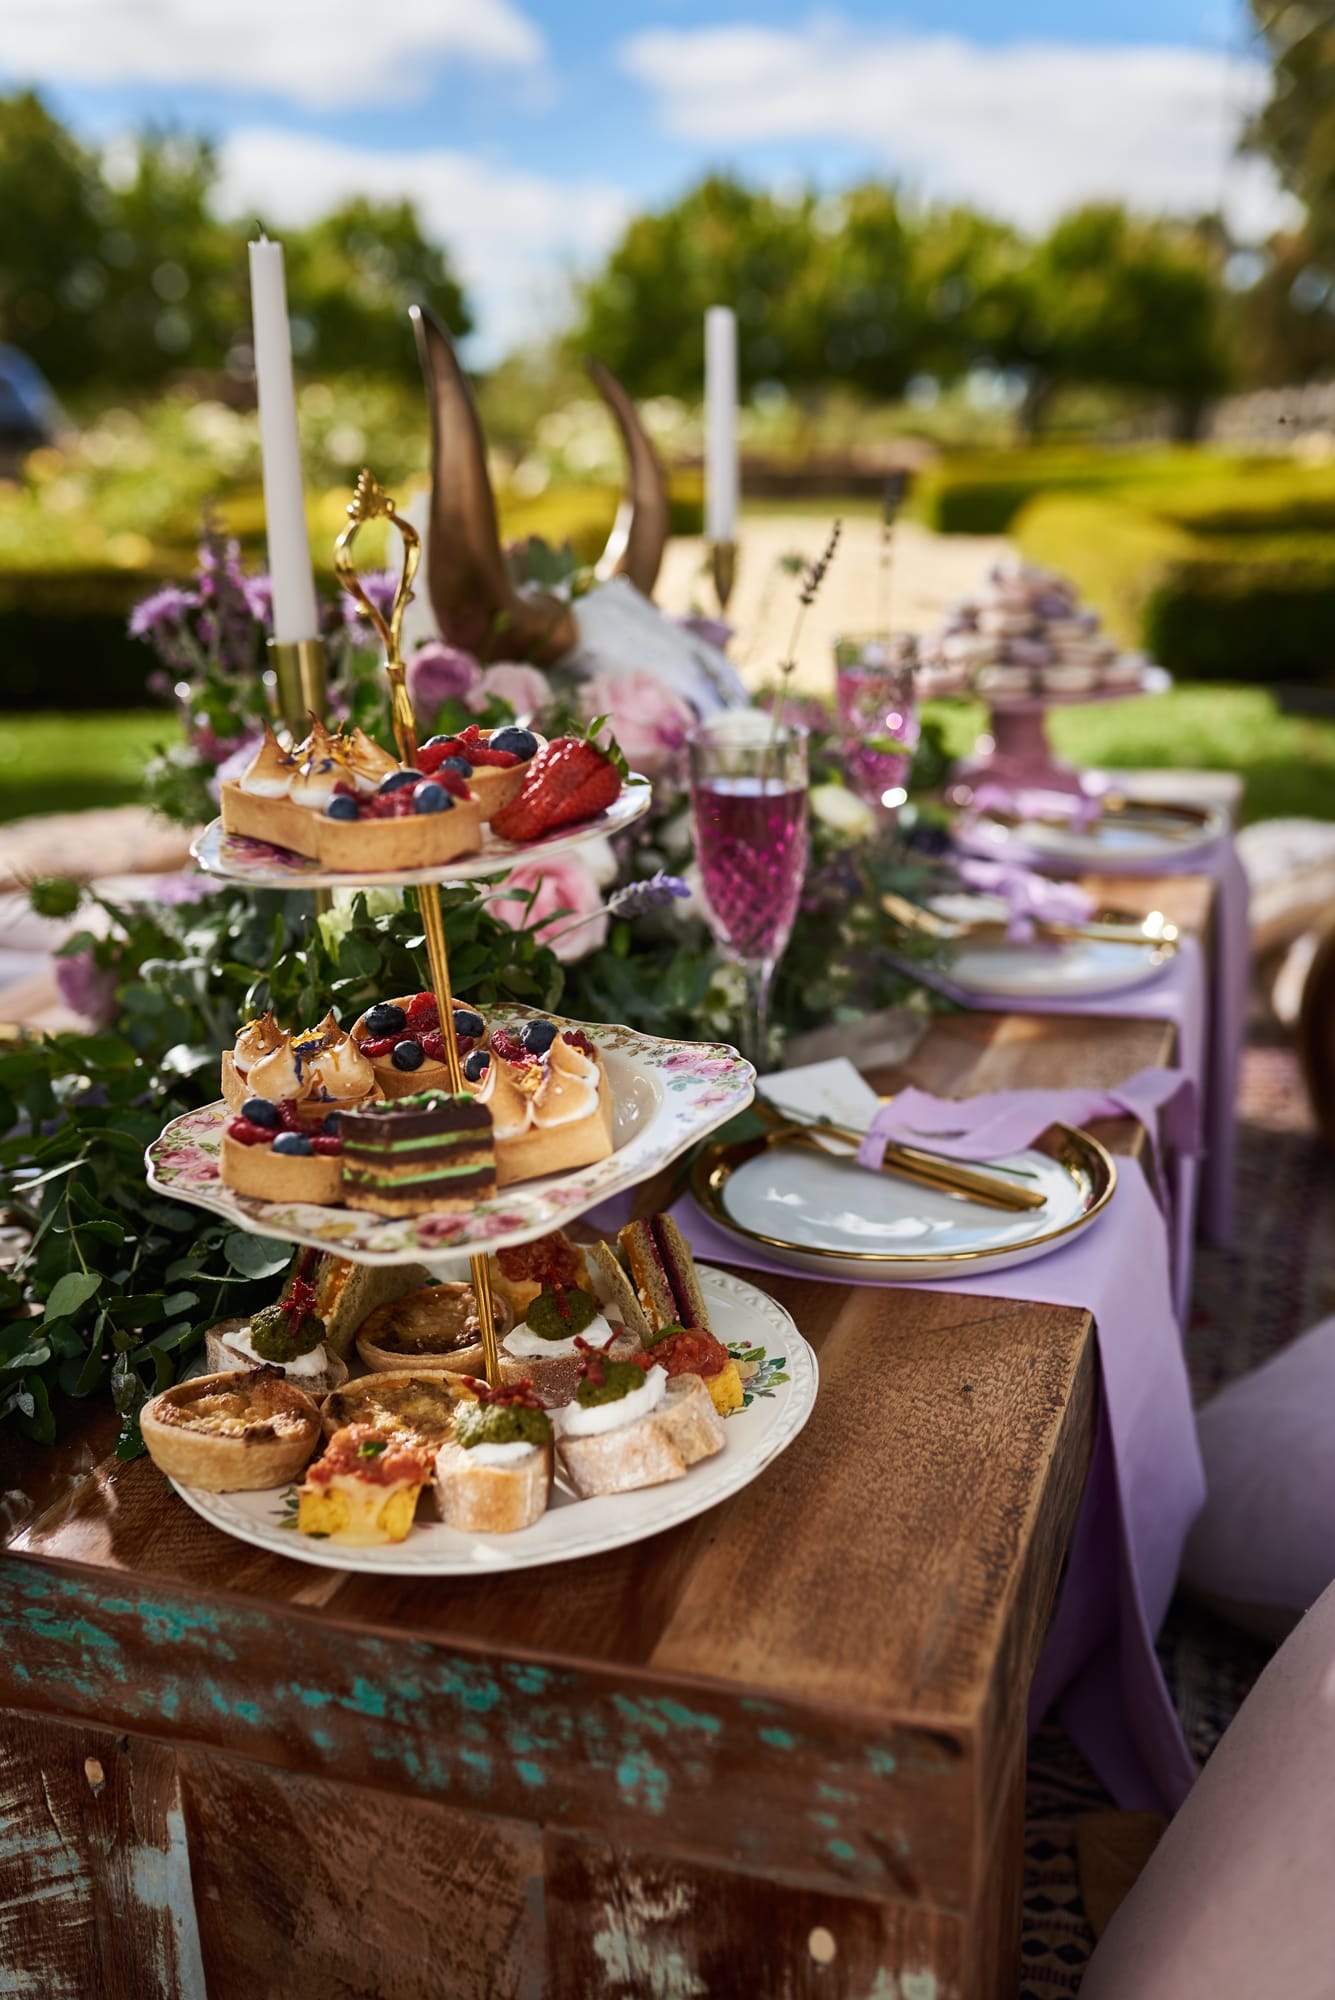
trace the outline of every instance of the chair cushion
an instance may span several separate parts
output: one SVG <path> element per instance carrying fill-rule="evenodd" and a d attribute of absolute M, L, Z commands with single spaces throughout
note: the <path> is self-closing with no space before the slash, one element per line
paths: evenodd
<path fill-rule="evenodd" d="M 1335 1318 L 1322 1322 L 1263 1365 L 1230 1384 L 1198 1412 L 1198 1428 L 1207 1485 L 1207 1500 L 1188 1537 L 1183 1564 L 1183 1583 L 1221 1608 L 1229 1604 L 1295 1615 L 1307 1610 L 1335 1578 L 1335 1474 L 1331 1442 L 1335 1408 Z M 1274 1633 L 1274 1616 L 1243 1618 L 1252 1628 Z"/>
<path fill-rule="evenodd" d="M 1080 1988 L 1081 2000 L 1329 2000 L 1335 1989 L 1335 1897 L 1331 1892 L 1331 1818 L 1335 1787 L 1335 1591 L 1334 1587 L 1321 1597 L 1266 1668 L 1095 1950 Z"/>

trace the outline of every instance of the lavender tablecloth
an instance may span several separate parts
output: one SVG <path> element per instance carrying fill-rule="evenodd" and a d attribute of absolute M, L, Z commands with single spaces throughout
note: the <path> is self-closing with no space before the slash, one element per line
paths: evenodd
<path fill-rule="evenodd" d="M 1230 832 L 1207 847 L 1174 861 L 1137 864 L 1120 858 L 1108 872 L 1129 875 L 1207 874 L 1216 886 L 1215 920 L 1216 946 L 1210 979 L 1204 1062 L 1205 1088 L 1202 1098 L 1203 1150 L 1200 1179 L 1200 1220 L 1207 1242 L 1227 1248 L 1233 1238 L 1236 1158 L 1236 1094 L 1246 1015 L 1249 980 L 1248 884 Z M 957 835 L 958 844 L 969 853 L 1021 862 L 1041 873 L 1062 876 L 1087 873 L 1086 864 L 1064 863 L 1049 855 L 1022 848 L 1010 837 L 999 843 L 988 839 L 979 827 Z M 1008 999 L 987 1003 L 1011 1012 L 1054 1011 L 1040 1004 Z M 1119 996 L 1109 996 L 1106 1004 L 1088 1010 L 1112 1014 L 1128 1013 Z M 969 1005 L 985 1005 L 971 996 Z M 1062 1006 L 1055 1011 L 1083 1011 Z"/>
<path fill-rule="evenodd" d="M 928 976 L 932 984 L 970 1008 L 987 1011 L 1167 1021 L 1175 1027 L 1177 1039 L 1175 1065 L 1196 1087 L 1198 1105 L 1208 1106 L 1206 974 L 1202 951 L 1195 939 L 1186 938 L 1167 967 L 1144 985 L 1113 994 L 1054 999 L 983 996 L 955 988 L 947 977 Z M 1172 1208 L 1173 1244 L 1173 1288 L 1180 1324 L 1185 1327 L 1190 1300 L 1201 1137 L 1200 1131 L 1190 1146 L 1166 1148 L 1165 1165 Z"/>
<path fill-rule="evenodd" d="M 1120 1806 L 1174 1811 L 1195 1779 L 1195 1768 L 1155 1656 L 1153 1638 L 1171 1597 L 1184 1538 L 1204 1498 L 1204 1482 L 1171 1286 L 1168 1231 L 1138 1162 L 1120 1159 L 1116 1191 L 1104 1215 L 1060 1250 L 1018 1269 L 920 1288 L 1085 1308 L 1095 1319 L 1101 1368 L 1099 1432 L 1063 1587 L 1035 1682 L 1033 1715 L 1057 1702 L 1076 1742 Z M 1066 1099 L 1074 1122 L 1131 1111 L 1151 1123 L 1156 1103 L 1166 1111 L 1179 1078 L 1147 1071 L 1115 1092 L 1041 1093 Z M 760 1247 L 718 1229 L 688 1195 L 673 1211 L 699 1258 L 789 1276 L 795 1272 Z"/>

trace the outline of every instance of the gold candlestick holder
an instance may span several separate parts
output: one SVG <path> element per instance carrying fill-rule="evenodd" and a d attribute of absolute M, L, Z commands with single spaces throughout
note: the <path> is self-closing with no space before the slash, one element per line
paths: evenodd
<path fill-rule="evenodd" d="M 327 715 L 327 655 L 323 638 L 316 637 L 295 642 L 268 641 L 268 652 L 275 679 L 278 714 L 296 742 L 305 736 L 311 715 L 324 722 Z"/>
<path fill-rule="evenodd" d="M 710 541 L 708 552 L 708 562 L 720 613 L 725 613 L 735 585 L 738 549 L 735 540 Z"/>
<path fill-rule="evenodd" d="M 347 511 L 348 521 L 335 546 L 335 569 L 342 585 L 362 605 L 385 646 L 385 669 L 391 688 L 392 720 L 399 755 L 404 765 L 415 766 L 418 750 L 416 727 L 401 651 L 401 626 L 421 556 L 420 538 L 415 528 L 396 511 L 395 504 L 369 470 L 363 469 Z M 431 883 L 414 889 L 422 921 L 431 980 L 443 1031 L 442 1038 L 451 1091 L 463 1095 L 466 1087 L 452 1026 L 453 999 L 439 886 Z M 398 530 L 404 547 L 403 567 L 388 621 L 383 617 L 362 586 L 351 554 L 357 533 L 366 522 L 379 518 L 388 519 Z M 500 1382 L 499 1356 L 487 1257 L 484 1252 L 470 1258 L 471 1280 L 480 1320 L 486 1380 L 493 1386 Z"/>

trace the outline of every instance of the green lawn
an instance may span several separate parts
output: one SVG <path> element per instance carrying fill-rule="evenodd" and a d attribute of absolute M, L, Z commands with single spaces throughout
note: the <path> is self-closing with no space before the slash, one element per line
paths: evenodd
<path fill-rule="evenodd" d="M 1267 692 L 1252 687 L 1181 687 L 1159 698 L 1058 711 L 1051 720 L 1051 734 L 1058 752 L 1079 763 L 1135 767 L 1186 766 L 1240 771 L 1246 780 L 1246 816 L 1250 819 L 1292 814 L 1335 819 L 1335 720 L 1282 715 Z M 172 739 L 176 722 L 166 709 L 98 714 L 0 714 L 0 820 L 30 813 L 125 802 L 136 798 L 143 762 L 156 745 Z M 978 705 L 932 704 L 928 710 L 943 723 L 951 751 L 962 755 L 978 735 L 984 712 Z"/>

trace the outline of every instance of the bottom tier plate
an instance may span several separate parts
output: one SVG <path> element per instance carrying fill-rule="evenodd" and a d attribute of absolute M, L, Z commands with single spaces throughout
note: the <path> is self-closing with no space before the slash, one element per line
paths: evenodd
<path fill-rule="evenodd" d="M 251 1493 L 214 1494 L 182 1486 L 174 1490 L 200 1517 L 245 1543 L 318 1566 L 369 1573 L 447 1576 L 530 1568 L 596 1554 L 644 1539 L 704 1512 L 751 1482 L 800 1432 L 813 1408 L 819 1383 L 816 1356 L 779 1303 L 741 1279 L 706 1266 L 697 1268 L 715 1334 L 738 1355 L 762 1361 L 749 1383 L 745 1405 L 726 1420 L 727 1441 L 722 1451 L 692 1468 L 679 1480 L 629 1493 L 581 1500 L 563 1482 L 559 1470 L 550 1507 L 534 1527 L 509 1536 L 470 1536 L 435 1520 L 428 1493 L 419 1501 L 418 1520 L 403 1543 L 380 1548 L 347 1548 L 302 1536 L 296 1528 L 294 1487 Z"/>

